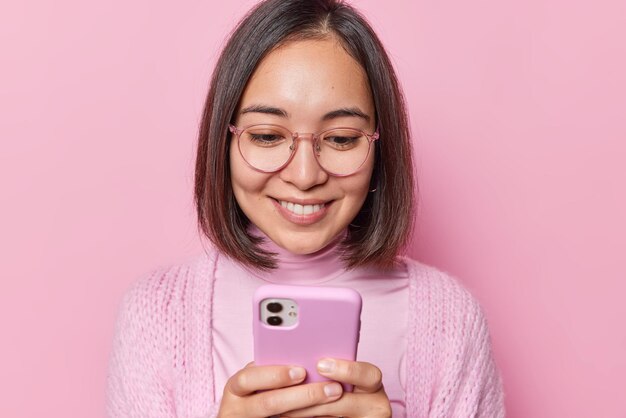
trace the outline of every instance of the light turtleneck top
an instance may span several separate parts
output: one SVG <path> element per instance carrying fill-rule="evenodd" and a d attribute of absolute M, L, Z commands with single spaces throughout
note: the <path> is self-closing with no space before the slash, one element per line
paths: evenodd
<path fill-rule="evenodd" d="M 256 229 L 255 234 L 264 237 L 263 248 L 276 254 L 277 268 L 268 272 L 250 269 L 226 257 L 220 257 L 216 263 L 213 305 L 213 343 L 212 352 L 214 364 L 215 387 L 215 398 L 219 400 L 229 377 L 253 360 L 252 315 L 252 296 L 257 287 L 267 283 L 347 287 L 357 290 L 363 298 L 360 340 L 356 360 L 372 363 L 382 370 L 385 390 L 390 400 L 394 416 L 404 416 L 405 358 L 409 297 L 408 274 L 405 266 L 400 265 L 397 269 L 384 271 L 368 268 L 345 269 L 338 247 L 346 234 L 342 234 L 327 246 L 315 253 L 306 255 L 293 254 L 275 244 Z"/>

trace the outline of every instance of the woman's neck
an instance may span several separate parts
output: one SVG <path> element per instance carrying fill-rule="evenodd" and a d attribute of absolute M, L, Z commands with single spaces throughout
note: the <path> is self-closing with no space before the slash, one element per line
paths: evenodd
<path fill-rule="evenodd" d="M 330 281 L 345 272 L 345 264 L 340 257 L 341 252 L 339 248 L 341 243 L 345 238 L 345 232 L 338 235 L 325 247 L 311 254 L 295 254 L 277 245 L 265 234 L 256 227 L 251 227 L 250 233 L 263 239 L 260 247 L 269 252 L 276 254 L 275 259 L 278 267 L 267 272 L 255 270 L 251 273 L 266 281 L 283 284 L 315 284 Z"/>

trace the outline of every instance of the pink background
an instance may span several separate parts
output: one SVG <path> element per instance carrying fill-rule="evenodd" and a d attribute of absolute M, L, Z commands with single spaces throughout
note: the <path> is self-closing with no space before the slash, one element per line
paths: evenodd
<path fill-rule="evenodd" d="M 535 0 L 522 2 L 444 0 L 435 2 L 362 0 L 353 2 L 368 16 L 389 49 L 401 77 L 410 107 L 420 182 L 421 212 L 411 255 L 455 274 L 480 299 L 490 322 L 496 359 L 504 375 L 508 417 L 626 417 L 626 315 L 624 267 L 626 195 L 624 191 L 626 147 L 626 3 L 622 1 Z M 10 1 L 0 7 L 0 252 L 1 264 L 0 315 L 2 372 L 0 417 L 102 417 L 105 376 L 116 311 L 124 290 L 142 274 L 159 265 L 175 263 L 199 251 L 192 200 L 195 133 L 211 67 L 224 37 L 253 1 L 213 2 L 96 1 Z"/>

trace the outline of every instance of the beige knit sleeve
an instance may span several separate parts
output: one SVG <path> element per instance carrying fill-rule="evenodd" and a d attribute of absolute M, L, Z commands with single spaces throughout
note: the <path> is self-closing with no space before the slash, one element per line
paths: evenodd
<path fill-rule="evenodd" d="M 112 418 L 137 418 L 141 417 L 172 418 L 176 416 L 170 386 L 171 378 L 167 376 L 169 368 L 164 343 L 166 331 L 162 318 L 164 310 L 159 291 L 163 276 L 162 272 L 154 272 L 148 276 L 138 281 L 125 295 L 117 319 L 107 379 L 106 407 L 108 416 Z"/>
<path fill-rule="evenodd" d="M 411 281 L 411 300 L 407 363 L 409 367 L 406 393 L 408 414 L 415 417 L 442 418 L 470 417 L 487 418 L 501 418 L 505 416 L 502 383 L 499 372 L 494 362 L 487 321 L 479 303 L 457 280 L 446 273 L 416 262 L 409 262 Z"/>

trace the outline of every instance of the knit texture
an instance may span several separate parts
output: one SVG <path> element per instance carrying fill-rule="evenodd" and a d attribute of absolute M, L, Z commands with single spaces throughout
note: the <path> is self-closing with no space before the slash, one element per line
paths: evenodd
<path fill-rule="evenodd" d="M 212 345 L 212 300 L 217 252 L 210 249 L 206 255 L 181 265 L 157 270 L 136 282 L 125 295 L 117 321 L 108 375 L 107 412 L 110 417 L 198 418 L 217 417 L 218 408 L 213 380 Z M 474 298 L 451 277 L 443 272 L 410 259 L 403 259 L 408 268 L 410 306 L 406 355 L 406 417 L 450 418 L 455 417 L 504 417 L 503 393 L 500 376 L 492 358 L 488 328 L 480 307 Z"/>

